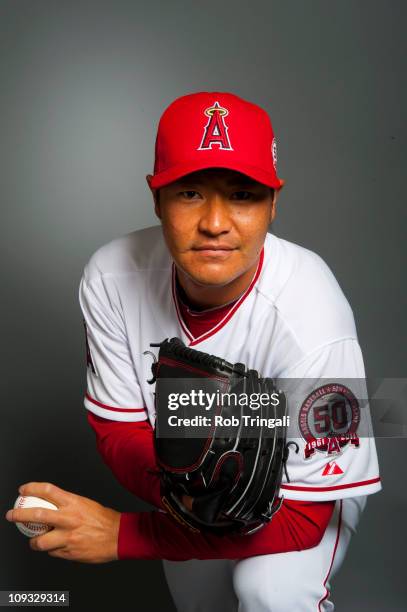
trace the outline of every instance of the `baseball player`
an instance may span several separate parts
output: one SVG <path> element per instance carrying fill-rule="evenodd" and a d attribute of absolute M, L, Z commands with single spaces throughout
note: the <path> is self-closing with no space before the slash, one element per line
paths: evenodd
<path fill-rule="evenodd" d="M 155 508 L 149 512 L 117 512 L 46 483 L 28 483 L 23 492 L 64 504 L 64 522 L 44 510 L 41 517 L 52 521 L 59 538 L 52 540 L 52 532 L 32 539 L 32 546 L 53 555 L 92 563 L 116 559 L 163 559 L 166 578 L 177 609 L 181 612 L 262 612 L 334 610 L 330 595 L 331 581 L 343 560 L 352 534 L 356 530 L 367 496 L 382 489 L 367 403 L 362 401 L 365 372 L 351 308 L 328 266 L 313 252 L 268 232 L 284 181 L 277 176 L 277 148 L 270 119 L 263 109 L 228 92 L 200 92 L 177 98 L 162 114 L 156 140 L 154 174 L 147 177 L 160 225 L 129 233 L 100 247 L 87 262 L 80 284 L 79 297 L 85 325 L 87 356 L 87 386 L 84 402 L 89 423 L 95 432 L 98 450 L 121 484 Z M 219 535 L 191 532 L 172 518 L 163 505 L 153 441 L 155 418 L 154 386 L 150 384 L 151 362 L 145 354 L 151 343 L 177 336 L 187 345 L 234 362 L 240 362 L 290 387 L 292 381 L 301 381 L 300 398 L 289 405 L 292 427 L 289 434 L 298 445 L 296 453 L 290 453 L 280 491 L 283 504 L 270 523 L 252 535 Z M 11 520 L 39 520 L 29 509 L 15 511 Z"/>

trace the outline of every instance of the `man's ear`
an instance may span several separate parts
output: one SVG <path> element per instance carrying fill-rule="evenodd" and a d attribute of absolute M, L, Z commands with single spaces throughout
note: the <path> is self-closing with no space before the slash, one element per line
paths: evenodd
<path fill-rule="evenodd" d="M 270 218 L 269 223 L 271 224 L 274 220 L 276 213 L 276 205 L 278 197 L 279 192 L 281 188 L 279 189 L 272 189 L 272 200 L 270 210 Z"/>
<path fill-rule="evenodd" d="M 153 177 L 152 175 L 148 174 L 147 176 L 146 174 L 146 179 L 153 196 L 155 213 L 158 218 L 161 219 L 161 210 L 160 206 L 158 190 L 152 188 L 151 185 L 151 181 Z"/>

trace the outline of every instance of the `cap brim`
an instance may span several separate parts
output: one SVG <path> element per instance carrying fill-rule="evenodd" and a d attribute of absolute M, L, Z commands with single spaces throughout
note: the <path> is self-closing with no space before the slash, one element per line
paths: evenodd
<path fill-rule="evenodd" d="M 253 179 L 265 185 L 275 189 L 279 189 L 284 185 L 285 181 L 279 178 L 275 175 L 245 163 L 214 163 L 213 159 L 206 161 L 202 160 L 200 163 L 194 162 L 180 164 L 164 171 L 156 174 L 151 178 L 150 187 L 154 190 L 165 186 L 193 172 L 210 168 L 222 168 L 236 171 L 248 176 Z"/>

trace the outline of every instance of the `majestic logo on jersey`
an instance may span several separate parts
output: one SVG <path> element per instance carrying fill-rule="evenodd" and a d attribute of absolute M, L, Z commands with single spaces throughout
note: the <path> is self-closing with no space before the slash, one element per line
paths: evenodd
<path fill-rule="evenodd" d="M 205 127 L 201 143 L 197 150 L 206 150 L 211 149 L 215 144 L 219 149 L 228 150 L 233 150 L 228 135 L 228 127 L 225 122 L 225 117 L 230 113 L 227 109 L 220 106 L 218 101 L 217 101 L 210 107 L 206 108 L 204 112 L 209 118 Z"/>
<path fill-rule="evenodd" d="M 328 462 L 322 472 L 322 476 L 339 475 L 344 473 L 342 469 L 340 467 L 335 461 L 330 461 L 332 462 Z"/>
<path fill-rule="evenodd" d="M 90 351 L 88 339 L 87 330 L 85 319 L 83 319 L 83 323 L 85 331 L 86 354 L 86 367 L 90 366 L 93 373 L 96 374 L 96 372 L 93 363 Z"/>
<path fill-rule="evenodd" d="M 349 443 L 355 447 L 359 447 L 359 438 L 356 432 L 360 421 L 360 410 L 358 401 L 350 389 L 344 385 L 335 383 L 329 383 L 318 388 L 308 395 L 301 407 L 299 414 L 299 429 L 306 442 L 304 453 L 305 458 L 311 457 L 316 451 L 325 452 L 329 455 L 341 452 L 342 448 Z"/>

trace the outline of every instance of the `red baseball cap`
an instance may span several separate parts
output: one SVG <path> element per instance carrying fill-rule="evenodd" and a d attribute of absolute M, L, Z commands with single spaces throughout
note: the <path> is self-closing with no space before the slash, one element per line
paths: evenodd
<path fill-rule="evenodd" d="M 198 92 L 179 97 L 165 110 L 159 122 L 155 146 L 155 156 L 154 173 L 149 186 L 154 189 L 162 187 L 192 172 L 208 168 L 217 167 L 238 171 L 268 186 L 279 190 L 285 181 L 277 177 L 277 158 L 276 143 L 271 122 L 266 111 L 234 94 L 223 92 Z"/>

